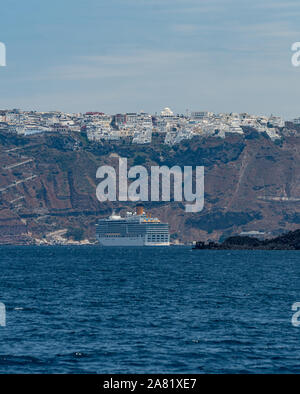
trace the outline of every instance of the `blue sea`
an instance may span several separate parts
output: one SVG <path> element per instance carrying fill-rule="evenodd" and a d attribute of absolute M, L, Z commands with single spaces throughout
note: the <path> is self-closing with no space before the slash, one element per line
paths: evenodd
<path fill-rule="evenodd" d="M 0 327 L 0 373 L 300 373 L 300 327 L 294 327 L 291 323 L 293 302 L 300 302 L 300 251 L 193 251 L 187 247 L 119 249 L 102 249 L 96 246 L 76 247 L 22 247 L 2 246 L 0 250 L 0 301 L 6 305 L 6 327 Z"/>

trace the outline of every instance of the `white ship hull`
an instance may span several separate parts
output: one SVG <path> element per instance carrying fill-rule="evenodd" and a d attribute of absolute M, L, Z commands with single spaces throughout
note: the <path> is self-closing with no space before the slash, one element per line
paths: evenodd
<path fill-rule="evenodd" d="M 139 206 L 136 214 L 127 213 L 126 217 L 123 217 L 113 214 L 107 219 L 100 219 L 96 227 L 96 236 L 101 246 L 106 247 L 142 247 L 147 246 L 151 247 L 162 246 L 169 246 L 170 244 L 169 227 L 167 223 L 161 223 L 159 219 L 148 217 L 143 211 L 142 207 Z"/>
<path fill-rule="evenodd" d="M 102 237 L 97 237 L 98 240 L 100 245 L 106 247 L 130 247 L 151 246 L 168 246 L 171 244 L 168 242 L 148 242 L 142 237 L 122 237 L 118 238 Z"/>

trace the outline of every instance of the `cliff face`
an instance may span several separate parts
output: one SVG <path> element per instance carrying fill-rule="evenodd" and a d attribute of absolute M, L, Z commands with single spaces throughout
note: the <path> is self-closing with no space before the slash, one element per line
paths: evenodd
<path fill-rule="evenodd" d="M 0 134 L 0 243 L 27 243 L 36 238 L 41 239 L 50 233 L 63 229 L 82 229 L 84 238 L 95 240 L 95 224 L 97 219 L 111 213 L 112 208 L 134 209 L 135 203 L 99 203 L 95 193 L 97 184 L 96 171 L 101 164 L 118 166 L 118 156 L 128 158 L 128 165 L 141 164 L 148 168 L 152 165 L 205 166 L 205 207 L 200 213 L 185 213 L 184 203 L 146 203 L 145 207 L 152 215 L 169 222 L 174 239 L 181 241 L 204 240 L 214 240 L 252 230 L 267 232 L 273 235 L 297 229 L 300 223 L 300 138 L 295 135 L 288 136 L 280 142 L 275 143 L 265 136 L 249 130 L 245 136 L 233 135 L 225 139 L 213 138 L 203 139 L 195 138 L 172 147 L 162 145 L 157 138 L 151 145 L 143 146 L 128 144 L 126 140 L 119 143 L 91 144 L 86 141 L 84 136 L 77 134 L 66 136 L 44 136 L 22 137 Z"/>

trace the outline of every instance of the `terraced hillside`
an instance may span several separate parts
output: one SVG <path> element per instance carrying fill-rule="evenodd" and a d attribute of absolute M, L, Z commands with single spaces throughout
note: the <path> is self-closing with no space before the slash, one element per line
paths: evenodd
<path fill-rule="evenodd" d="M 280 142 L 275 143 L 261 134 L 249 129 L 245 136 L 233 135 L 225 139 L 215 138 L 202 139 L 196 138 L 171 147 L 161 144 L 159 137 L 154 138 L 153 143 L 148 145 L 133 145 L 125 140 L 113 143 L 88 143 L 83 135 L 75 133 L 67 136 L 41 135 L 24 138 L 12 135 L 0 134 L 0 243 L 34 243 L 47 238 L 51 234 L 62 230 L 65 238 L 74 238 L 77 229 L 77 239 L 95 240 L 95 224 L 98 218 L 109 215 L 114 207 L 124 212 L 135 207 L 135 203 L 99 203 L 95 194 L 97 183 L 96 170 L 102 164 L 118 166 L 118 157 L 127 157 L 129 166 L 140 163 L 150 169 L 150 165 L 180 165 L 205 165 L 205 207 L 201 213 L 185 213 L 184 203 L 145 203 L 146 210 L 170 223 L 172 239 L 182 242 L 197 240 L 216 240 L 245 231 L 260 231 L 269 236 L 296 229 L 300 226 L 300 137 L 293 133 Z"/>

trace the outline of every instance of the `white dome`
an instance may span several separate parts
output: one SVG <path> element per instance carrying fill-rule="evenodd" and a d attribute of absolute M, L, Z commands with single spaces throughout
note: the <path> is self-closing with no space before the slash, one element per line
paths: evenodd
<path fill-rule="evenodd" d="M 173 114 L 173 113 L 169 107 L 164 108 L 161 112 L 161 115 L 164 116 L 172 116 Z"/>

